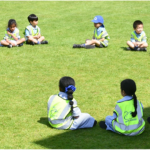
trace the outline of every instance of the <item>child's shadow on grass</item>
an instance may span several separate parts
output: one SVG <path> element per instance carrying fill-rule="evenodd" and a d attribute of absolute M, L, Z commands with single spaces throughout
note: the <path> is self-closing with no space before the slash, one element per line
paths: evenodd
<path fill-rule="evenodd" d="M 48 122 L 48 117 L 41 117 L 40 120 L 36 121 L 38 122 L 45 125 L 49 127 L 51 127 L 49 123 Z"/>
<path fill-rule="evenodd" d="M 127 47 L 121 47 L 121 49 L 125 50 L 123 51 L 135 52 L 134 50 L 127 50 Z"/>
<path fill-rule="evenodd" d="M 101 129 L 98 124 L 93 128 L 89 129 L 80 129 L 72 131 L 70 130 L 63 130 L 54 129 L 49 125 L 47 117 L 42 117 L 37 121 L 40 123 L 50 127 L 49 134 L 50 135 L 42 139 L 35 141 L 32 142 L 48 149 L 146 149 L 144 148 L 149 149 L 150 145 L 149 139 L 150 135 L 150 125 L 147 121 L 147 119 L 150 115 L 149 111 L 150 107 L 147 108 L 144 108 L 144 119 L 146 124 L 145 129 L 145 130 L 141 135 L 130 137 L 132 136 L 125 136 L 114 133 L 110 131 L 106 131 L 105 129 Z M 53 134 L 57 133 L 56 134 L 56 135 Z M 53 133 L 52 135 L 50 134 Z M 131 143 L 133 144 L 128 144 Z"/>
<path fill-rule="evenodd" d="M 127 50 L 127 47 L 121 47 L 124 51 L 133 52 L 147 52 L 145 51 L 138 51 L 133 49 L 131 50 Z"/>

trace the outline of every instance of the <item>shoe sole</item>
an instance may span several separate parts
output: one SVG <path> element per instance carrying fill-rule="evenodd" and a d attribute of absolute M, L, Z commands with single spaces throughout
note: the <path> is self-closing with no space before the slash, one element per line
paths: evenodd
<path fill-rule="evenodd" d="M 95 45 L 85 45 L 86 50 L 87 49 L 91 49 L 95 48 Z"/>

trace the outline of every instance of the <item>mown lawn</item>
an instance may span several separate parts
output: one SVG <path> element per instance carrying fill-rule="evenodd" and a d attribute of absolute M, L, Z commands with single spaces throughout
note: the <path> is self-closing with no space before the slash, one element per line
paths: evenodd
<path fill-rule="evenodd" d="M 28 24 L 27 15 L 34 13 L 39 17 L 39 25 L 41 32 L 50 43 L 47 45 L 37 45 L 33 46 L 25 45 L 22 47 L 15 47 L 11 49 L 4 47 L 0 47 L 0 97 L 1 101 L 0 110 L 0 149 L 7 149 L 67 149 L 104 149 L 117 149 L 121 148 L 125 149 L 150 148 L 150 125 L 146 120 L 146 128 L 144 134 L 134 137 L 126 137 L 101 129 L 98 125 L 92 129 L 85 129 L 73 131 L 65 131 L 53 129 L 48 125 L 47 118 L 47 102 L 50 95 L 58 93 L 58 81 L 63 76 L 70 76 L 75 79 L 77 89 L 74 95 L 82 112 L 86 112 L 92 115 L 98 122 L 105 119 L 106 115 L 112 115 L 116 101 L 122 98 L 120 91 L 120 83 L 123 79 L 128 78 L 135 80 L 137 87 L 136 97 L 144 104 L 144 120 L 150 115 L 150 60 L 150 49 L 146 52 L 133 52 L 124 50 L 126 46 L 126 41 L 130 39 L 130 35 L 133 30 L 132 25 L 135 20 L 141 20 L 144 24 L 144 30 L 149 40 L 150 37 L 149 23 L 150 9 L 150 2 L 143 1 L 105 1 L 56 1 L 35 1 L 5 2 L 1 0 L 0 5 L 1 22 L 0 25 L 0 39 L 2 39 L 9 19 L 16 19 L 21 37 L 23 37 L 23 31 Z M 104 24 L 110 36 L 110 43 L 108 48 L 100 49 L 72 49 L 74 43 L 84 43 L 85 39 L 92 39 L 94 27 L 91 21 L 96 15 L 102 15 L 104 19 Z"/>

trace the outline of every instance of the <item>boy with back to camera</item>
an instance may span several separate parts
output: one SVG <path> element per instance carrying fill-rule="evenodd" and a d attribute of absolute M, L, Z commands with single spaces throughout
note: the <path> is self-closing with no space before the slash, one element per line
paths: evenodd
<path fill-rule="evenodd" d="M 38 23 L 38 17 L 34 14 L 32 14 L 28 16 L 28 20 L 30 24 L 31 25 L 29 25 L 25 28 L 25 32 L 24 32 L 26 40 L 26 44 L 34 45 L 35 44 L 48 44 L 48 42 L 43 40 L 46 38 L 43 36 L 41 36 L 40 29 L 37 25 Z"/>
<path fill-rule="evenodd" d="M 75 44 L 74 43 L 73 48 L 87 48 L 87 49 L 91 48 L 95 48 L 95 46 L 99 48 L 103 48 L 108 46 L 108 40 L 110 39 L 106 30 L 104 26 L 104 22 L 103 17 L 98 15 L 97 17 L 96 15 L 92 21 L 94 24 L 95 29 L 94 32 L 93 39 L 91 40 L 86 40 L 85 44 Z"/>
<path fill-rule="evenodd" d="M 133 24 L 133 28 L 134 30 L 131 34 L 131 41 L 127 41 L 127 45 L 130 46 L 126 49 L 128 50 L 143 51 L 147 51 L 147 49 L 146 49 L 148 46 L 146 39 L 147 38 L 145 32 L 143 30 L 143 25 L 142 21 L 138 20 L 136 20 Z"/>

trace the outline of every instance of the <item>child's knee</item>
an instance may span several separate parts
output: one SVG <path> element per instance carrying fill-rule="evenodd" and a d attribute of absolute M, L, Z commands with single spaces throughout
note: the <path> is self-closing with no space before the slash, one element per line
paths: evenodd
<path fill-rule="evenodd" d="M 131 43 L 130 41 L 127 41 L 126 43 L 128 46 L 130 42 Z"/>
<path fill-rule="evenodd" d="M 32 41 L 33 39 L 32 35 L 31 37 L 30 35 L 28 38 L 28 41 Z"/>
<path fill-rule="evenodd" d="M 90 42 L 90 39 L 86 39 L 85 42 L 86 44 L 89 40 Z"/>
<path fill-rule="evenodd" d="M 41 36 L 42 40 L 44 40 L 46 38 L 43 36 Z"/>
<path fill-rule="evenodd" d="M 22 38 L 22 41 L 25 42 L 25 38 Z"/>

